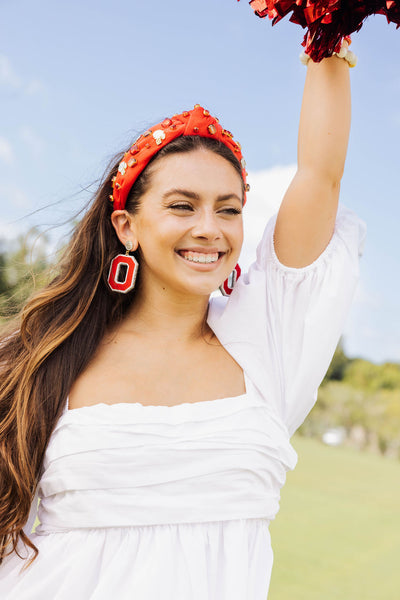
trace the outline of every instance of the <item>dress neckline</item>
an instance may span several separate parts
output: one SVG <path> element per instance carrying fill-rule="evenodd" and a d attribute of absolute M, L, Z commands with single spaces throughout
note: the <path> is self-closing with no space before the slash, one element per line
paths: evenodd
<path fill-rule="evenodd" d="M 64 409 L 64 413 L 74 413 L 75 411 L 90 410 L 96 407 L 107 407 L 111 409 L 114 407 L 123 407 L 125 406 L 136 407 L 142 410 L 150 410 L 161 409 L 170 411 L 186 407 L 190 407 L 198 405 L 217 405 L 226 403 L 228 401 L 233 402 L 240 401 L 248 397 L 251 383 L 245 370 L 241 367 L 243 372 L 245 387 L 245 392 L 239 395 L 195 402 L 185 402 L 170 406 L 171 405 L 145 405 L 139 402 L 118 402 L 109 404 L 102 402 L 83 406 L 72 409 L 69 408 L 69 395 L 67 398 Z"/>

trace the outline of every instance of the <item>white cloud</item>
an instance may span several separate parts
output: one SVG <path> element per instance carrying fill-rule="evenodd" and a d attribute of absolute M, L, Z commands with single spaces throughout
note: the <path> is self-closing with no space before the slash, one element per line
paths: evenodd
<path fill-rule="evenodd" d="M 40 80 L 34 79 L 27 83 L 25 87 L 25 93 L 28 95 L 34 95 L 39 94 L 45 91 L 46 87 L 45 86 Z"/>
<path fill-rule="evenodd" d="M 0 54 L 0 84 L 10 88 L 17 88 L 21 87 L 22 83 L 20 79 L 14 70 L 8 58 L 4 55 Z"/>
<path fill-rule="evenodd" d="M 243 214 L 244 224 L 244 242 L 239 265 L 246 270 L 251 263 L 255 258 L 256 247 L 261 239 L 265 226 L 270 217 L 278 211 L 284 195 L 292 180 L 296 172 L 297 168 L 296 163 L 284 166 L 276 166 L 260 171 L 250 171 L 247 179 L 250 186 L 250 190 L 247 195 L 247 202 L 244 208 Z"/>
<path fill-rule="evenodd" d="M 12 164 L 14 160 L 14 153 L 12 149 L 11 145 L 7 139 L 3 137 L 0 137 L 0 161 L 4 162 L 8 165 Z"/>
<path fill-rule="evenodd" d="M 40 156 L 43 150 L 45 144 L 42 138 L 29 126 L 25 126 L 20 129 L 19 134 L 22 141 L 29 147 L 32 152 L 33 156 Z"/>
<path fill-rule="evenodd" d="M 10 90 L 18 91 L 30 96 L 42 93 L 47 88 L 40 80 L 34 79 L 25 82 L 18 74 L 13 67 L 8 57 L 3 54 L 0 54 L 0 85 Z"/>
<path fill-rule="evenodd" d="M 12 241 L 16 239 L 21 232 L 18 228 L 3 221 L 0 221 L 0 241 Z"/>
<path fill-rule="evenodd" d="M 398 309 L 395 303 L 391 304 L 385 296 L 382 290 L 369 288 L 361 276 L 353 302 L 348 316 L 343 334 L 345 352 L 351 357 L 362 357 L 373 362 L 380 362 L 391 361 L 400 362 L 400 323 L 397 317 Z"/>
<path fill-rule="evenodd" d="M 31 200 L 23 190 L 17 186 L 13 184 L 4 184 L 0 186 L 0 205 L 4 207 L 5 206 L 13 206 L 17 208 L 28 209 L 32 207 Z"/>
<path fill-rule="evenodd" d="M 384 298 L 380 292 L 376 290 L 367 289 L 365 282 L 360 278 L 357 288 L 353 304 L 359 307 L 363 307 L 367 309 L 374 310 L 381 310 L 383 307 L 385 302 Z"/>

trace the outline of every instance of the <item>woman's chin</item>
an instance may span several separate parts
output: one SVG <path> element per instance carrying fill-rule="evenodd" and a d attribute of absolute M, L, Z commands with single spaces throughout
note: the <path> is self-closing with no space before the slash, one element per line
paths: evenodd
<path fill-rule="evenodd" d="M 222 282 L 220 282 L 219 278 L 213 277 L 209 277 L 206 282 L 205 278 L 202 280 L 198 278 L 191 278 L 191 280 L 182 281 L 179 291 L 183 292 L 187 297 L 191 296 L 195 297 L 196 296 L 209 296 L 218 289 Z"/>
<path fill-rule="evenodd" d="M 219 288 L 219 284 L 213 286 L 209 285 L 188 286 L 186 293 L 189 296 L 199 296 L 204 297 L 209 296 Z"/>

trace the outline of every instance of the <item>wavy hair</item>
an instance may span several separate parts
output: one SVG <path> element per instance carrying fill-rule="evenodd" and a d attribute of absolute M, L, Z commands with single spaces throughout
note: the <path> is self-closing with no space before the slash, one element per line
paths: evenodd
<path fill-rule="evenodd" d="M 35 552 L 24 568 L 28 567 L 38 556 L 39 551 L 23 530 L 34 498 L 45 453 L 51 434 L 62 412 L 72 384 L 85 369 L 108 328 L 122 320 L 132 302 L 136 288 L 127 294 L 117 294 L 110 290 L 107 280 L 111 260 L 121 251 L 121 246 L 111 222 L 112 205 L 109 199 L 112 177 L 116 174 L 123 151 L 111 161 L 85 214 L 76 227 L 56 269 L 56 274 L 48 285 L 29 299 L 15 320 L 8 323 L 0 339 L 0 562 L 14 551 L 22 558 L 18 552 L 19 538 Z M 137 179 L 129 194 L 126 209 L 133 214 L 139 210 L 141 197 L 151 185 L 152 165 L 168 154 L 190 152 L 202 147 L 210 150 L 226 159 L 234 166 L 242 180 L 242 190 L 244 195 L 244 186 L 240 163 L 230 149 L 218 140 L 196 136 L 181 136 L 172 141 L 157 153 Z M 136 286 L 141 286 L 139 274 Z"/>

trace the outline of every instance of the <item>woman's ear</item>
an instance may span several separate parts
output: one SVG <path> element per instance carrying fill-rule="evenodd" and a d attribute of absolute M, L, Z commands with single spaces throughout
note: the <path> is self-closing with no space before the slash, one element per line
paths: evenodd
<path fill-rule="evenodd" d="M 139 244 L 136 233 L 136 229 L 134 219 L 132 215 L 125 210 L 115 210 L 111 215 L 111 221 L 114 228 L 116 232 L 117 236 L 123 245 L 125 245 L 127 241 L 131 241 L 133 246 L 131 250 L 136 250 Z"/>

